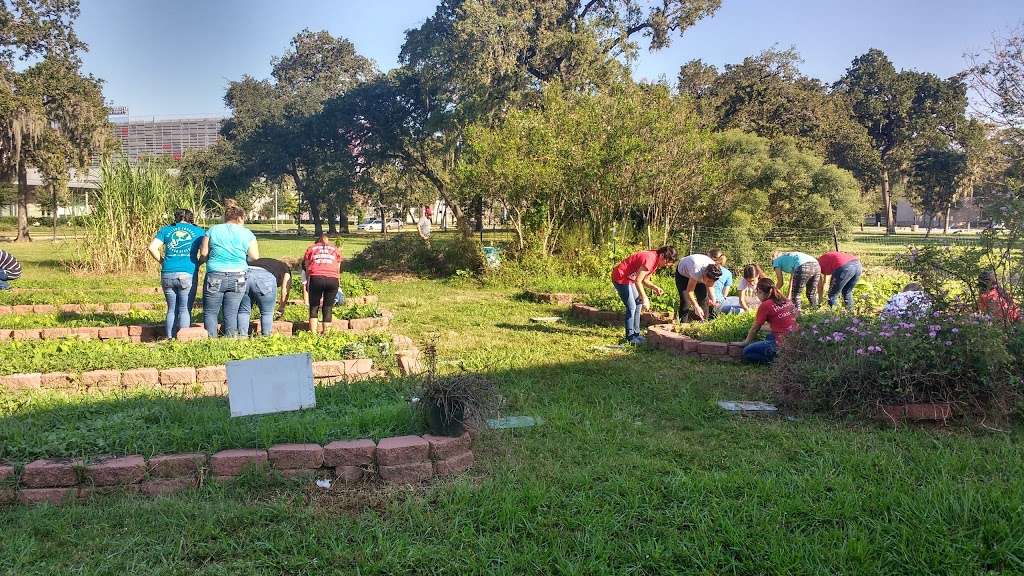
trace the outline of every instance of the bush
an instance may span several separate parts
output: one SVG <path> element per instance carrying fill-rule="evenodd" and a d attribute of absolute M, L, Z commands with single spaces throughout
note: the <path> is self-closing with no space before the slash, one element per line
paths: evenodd
<path fill-rule="evenodd" d="M 922 318 L 866 319 L 854 317 L 825 317 L 802 322 L 801 330 L 786 339 L 774 364 L 772 380 L 783 402 L 816 410 L 838 412 L 863 412 L 876 405 L 914 403 L 951 403 L 968 412 L 1003 415 L 1013 410 L 1021 392 L 1020 357 L 1014 359 L 1010 351 L 1020 349 L 1019 335 L 1011 336 L 1003 324 L 995 323 L 988 317 L 975 315 L 966 316 L 938 312 Z"/>
<path fill-rule="evenodd" d="M 484 270 L 483 256 L 479 244 L 471 238 L 460 238 L 437 240 L 427 244 L 416 234 L 396 234 L 388 238 L 374 241 L 350 261 L 351 267 L 356 270 L 377 270 L 414 273 L 420 275 L 434 277 L 443 277 L 453 275 L 456 271 L 465 270 L 477 275 Z"/>

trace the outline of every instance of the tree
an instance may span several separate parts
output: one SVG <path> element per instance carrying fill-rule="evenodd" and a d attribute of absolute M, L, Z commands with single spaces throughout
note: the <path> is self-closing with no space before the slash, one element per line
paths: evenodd
<path fill-rule="evenodd" d="M 1000 130 L 1003 138 L 1012 140 L 1018 148 L 1024 147 L 1024 28 L 1019 28 L 1006 37 L 996 39 L 988 51 L 972 56 L 972 66 L 967 72 L 967 77 L 976 96 L 976 111 L 995 128 Z"/>
<path fill-rule="evenodd" d="M 863 212 L 858 183 L 851 173 L 826 162 L 819 156 L 801 149 L 795 138 L 786 136 L 769 139 L 736 130 L 729 130 L 715 135 L 717 153 L 724 166 L 716 210 L 707 213 L 708 219 L 705 223 L 743 231 L 738 236 L 727 240 L 734 245 L 728 248 L 737 258 L 766 257 L 766 239 L 789 239 L 793 230 L 800 230 L 802 238 L 792 240 L 831 238 L 833 226 L 844 232 L 860 219 Z"/>
<path fill-rule="evenodd" d="M 18 241 L 30 241 L 27 208 L 30 197 L 27 176 L 29 165 L 39 170 L 45 180 L 54 204 L 65 189 L 71 169 L 85 169 L 91 155 L 102 151 L 109 138 L 109 130 L 102 98 L 101 82 L 93 76 L 81 75 L 79 53 L 87 48 L 74 33 L 72 24 L 79 14 L 77 0 L 20 0 L 0 2 L 0 175 L 6 179 L 16 178 L 18 185 Z M 22 71 L 14 70 L 15 59 L 34 62 Z"/>
<path fill-rule="evenodd" d="M 602 94 L 579 94 L 552 84 L 545 89 L 542 106 L 511 109 L 503 120 L 492 126 L 479 123 L 468 128 L 467 152 L 459 166 L 460 186 L 506 208 L 521 250 L 531 248 L 550 255 L 564 229 L 585 222 L 595 244 L 606 240 L 613 224 L 638 215 L 649 244 L 663 243 L 684 216 L 711 202 L 713 161 L 709 134 L 702 129 L 688 100 L 672 98 L 665 86 L 621 86 Z"/>
<path fill-rule="evenodd" d="M 330 122 L 341 132 L 356 134 L 350 141 L 357 142 L 368 164 L 400 162 L 432 184 L 453 211 L 462 232 L 470 233 L 469 213 L 477 198 L 462 197 L 452 186 L 466 127 L 478 122 L 494 123 L 513 106 L 538 104 L 543 86 L 554 81 L 568 90 L 603 88 L 628 81 L 627 64 L 639 49 L 638 38 L 646 38 L 651 51 L 666 47 L 674 36 L 717 9 L 721 0 L 493 0 L 442 0 L 435 12 L 421 27 L 408 31 L 400 56 L 401 68 L 365 87 L 361 93 L 334 107 Z"/>
<path fill-rule="evenodd" d="M 221 132 L 234 146 L 243 161 L 254 173 L 273 179 L 286 175 L 291 178 L 311 213 L 317 235 L 322 231 L 322 207 L 327 198 L 322 184 L 329 181 L 333 185 L 340 185 L 338 180 L 318 173 L 321 169 L 348 175 L 347 182 L 355 181 L 356 161 L 348 146 L 339 148 L 324 145 L 319 119 L 325 101 L 340 96 L 372 78 L 376 72 L 372 61 L 358 54 L 351 42 L 343 38 L 335 38 L 325 31 L 315 32 L 304 30 L 292 39 L 290 49 L 281 57 L 272 59 L 272 80 L 257 80 L 247 76 L 230 84 L 224 100 L 233 113 Z"/>
<path fill-rule="evenodd" d="M 882 200 L 886 215 L 888 233 L 895 233 L 892 188 L 892 178 L 906 178 L 915 151 L 938 135 L 947 135 L 963 117 L 966 106 L 966 91 L 961 78 L 955 77 L 944 81 L 931 74 L 909 71 L 897 71 L 891 62 L 881 50 L 873 49 L 855 59 L 846 73 L 835 86 L 835 90 L 846 97 L 858 122 L 865 127 L 872 140 L 879 163 Z"/>
<path fill-rule="evenodd" d="M 854 120 L 849 104 L 841 95 L 833 94 L 818 80 L 802 74 L 799 69 L 800 55 L 793 49 L 781 50 L 769 49 L 735 64 L 726 65 L 721 73 L 697 59 L 681 66 L 678 79 L 678 91 L 693 98 L 711 126 L 717 130 L 740 129 L 766 137 L 791 136 L 797 138 L 801 146 L 824 156 L 828 161 L 851 171 L 861 181 L 864 191 L 877 186 L 878 162 L 866 130 Z"/>
<path fill-rule="evenodd" d="M 948 230 L 949 211 L 962 189 L 961 182 L 967 172 L 967 154 L 947 148 L 943 149 L 932 148 L 921 151 L 915 156 L 908 185 L 911 200 L 925 215 L 929 234 L 936 214 L 945 214 L 944 232 Z"/>

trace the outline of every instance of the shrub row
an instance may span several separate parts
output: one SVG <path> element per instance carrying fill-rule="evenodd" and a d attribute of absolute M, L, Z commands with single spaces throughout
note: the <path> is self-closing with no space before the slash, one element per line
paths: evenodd
<path fill-rule="evenodd" d="M 229 481 L 243 474 L 265 474 L 272 469 L 284 477 L 333 478 L 338 482 L 353 483 L 376 478 L 393 483 L 414 484 L 459 473 L 471 467 L 474 462 L 470 436 L 464 433 L 461 437 L 407 436 L 385 438 L 376 443 L 369 439 L 332 442 L 322 446 L 318 444 L 279 444 L 266 449 L 228 449 L 209 455 L 202 453 L 167 454 L 146 459 L 139 455 L 100 458 L 87 462 L 65 459 L 40 459 L 27 464 L 19 470 L 13 466 L 0 463 L 0 504 L 18 502 L 27 504 L 44 503 L 59 504 L 87 498 L 99 494 L 126 492 L 152 496 L 167 494 L 198 486 L 206 477 L 218 481 Z"/>

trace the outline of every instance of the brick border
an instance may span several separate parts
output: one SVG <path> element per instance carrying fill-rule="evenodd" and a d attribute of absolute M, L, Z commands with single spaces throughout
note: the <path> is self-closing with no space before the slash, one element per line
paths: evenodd
<path fill-rule="evenodd" d="M 621 326 L 624 320 L 624 312 L 600 309 L 580 303 L 573 303 L 570 308 L 570 315 L 577 319 L 593 323 L 609 326 Z M 664 323 L 673 320 L 674 314 L 670 312 L 664 312 L 642 311 L 641 316 L 641 327 L 647 327 Z"/>
<path fill-rule="evenodd" d="M 654 348 L 664 350 L 681 355 L 690 355 L 719 360 L 736 361 L 742 360 L 742 347 L 730 343 L 703 341 L 675 332 L 673 324 L 656 324 L 649 327 L 647 334 L 647 343 Z"/>
<path fill-rule="evenodd" d="M 379 479 L 385 482 L 399 484 L 416 484 L 461 473 L 473 466 L 472 439 L 468 432 L 459 437 L 407 436 L 383 438 L 377 444 L 369 439 L 336 441 L 325 444 L 278 444 L 266 449 L 226 449 L 213 454 L 195 453 L 157 455 L 145 460 L 141 455 L 95 458 L 88 462 L 70 459 L 38 459 L 19 468 L 0 462 L 0 504 L 64 503 L 88 498 L 94 495 L 122 491 L 157 497 L 201 485 L 205 480 L 229 481 L 240 475 L 254 471 L 263 474 L 273 470 L 287 477 L 306 477 L 329 478 L 345 484 Z"/>
<path fill-rule="evenodd" d="M 150 368 L 140 368 L 121 370 L 92 370 L 80 374 L 63 372 L 47 373 L 26 373 L 0 376 L 0 388 L 11 390 L 38 389 L 77 389 L 81 392 L 92 392 L 143 387 L 160 388 L 182 392 L 198 391 L 205 395 L 227 395 L 226 365 L 216 365 L 204 367 L 181 367 L 160 369 Z M 375 376 L 373 360 L 368 358 L 313 362 L 314 382 L 320 384 L 344 380 L 351 382 Z"/>
<path fill-rule="evenodd" d="M 540 292 L 529 290 L 524 290 L 523 295 L 527 300 L 543 304 L 567 305 L 571 305 L 579 295 L 572 293 L 562 293 Z"/>
<path fill-rule="evenodd" d="M 151 342 L 162 340 L 165 328 L 161 323 L 148 325 L 130 325 L 99 327 L 59 327 L 20 329 L 0 329 L 0 340 L 43 340 L 69 338 L 112 340 L 122 340 L 136 342 Z M 332 324 L 332 330 L 360 332 L 389 327 L 393 316 L 391 312 L 380 308 L 379 316 L 346 320 L 335 320 Z M 288 335 L 309 330 L 308 322 L 273 321 L 272 334 Z M 258 322 L 251 322 L 250 327 L 250 334 L 259 334 Z M 1 315 L 4 307 L 0 307 Z"/>

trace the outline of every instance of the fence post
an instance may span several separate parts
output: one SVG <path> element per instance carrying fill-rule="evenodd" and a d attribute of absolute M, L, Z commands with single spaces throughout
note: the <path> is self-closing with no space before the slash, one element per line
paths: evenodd
<path fill-rule="evenodd" d="M 689 248 L 688 255 L 693 254 L 694 246 L 695 229 L 695 225 L 691 225 L 691 232 L 689 240 Z"/>
<path fill-rule="evenodd" d="M 832 234 L 834 243 L 835 251 L 840 251 L 837 229 L 833 222 L 832 229 Z"/>

